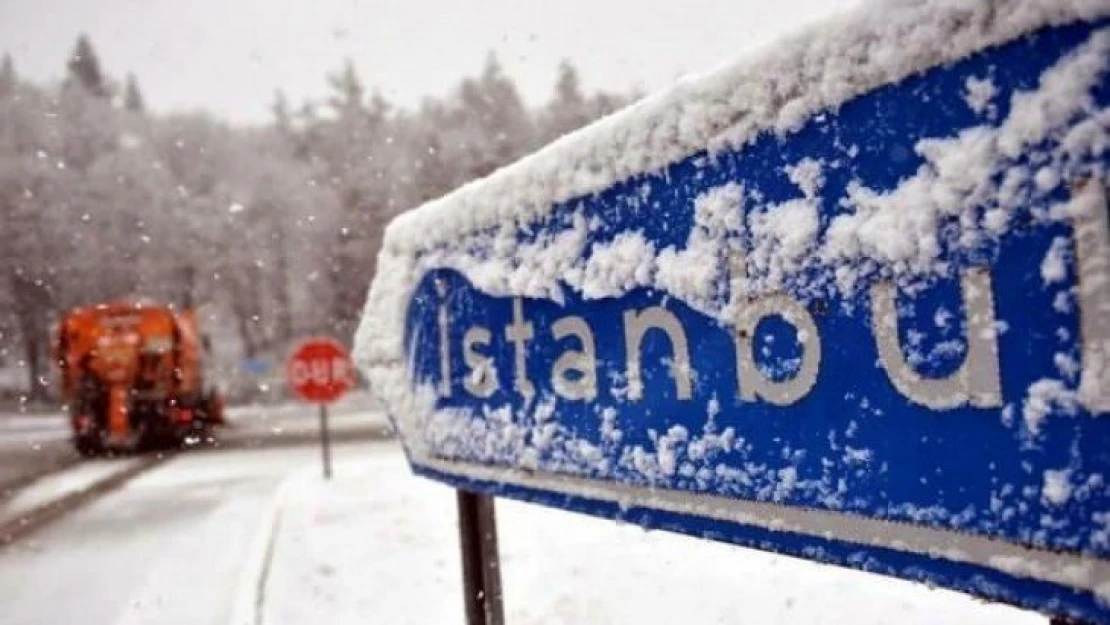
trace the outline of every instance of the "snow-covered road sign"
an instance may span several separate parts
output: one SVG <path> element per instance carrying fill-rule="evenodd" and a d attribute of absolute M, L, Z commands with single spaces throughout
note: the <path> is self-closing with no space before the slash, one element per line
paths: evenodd
<path fill-rule="evenodd" d="M 1015 0 L 972 3 L 906 2 L 867 9 L 815 27 L 754 58 L 686 82 L 400 218 L 389 228 L 357 343 L 359 360 L 394 419 L 416 472 L 457 486 L 936 584 L 1048 612 L 1110 621 L 1110 230 L 1107 223 L 1110 152 L 1110 3 L 1084 0 Z"/>

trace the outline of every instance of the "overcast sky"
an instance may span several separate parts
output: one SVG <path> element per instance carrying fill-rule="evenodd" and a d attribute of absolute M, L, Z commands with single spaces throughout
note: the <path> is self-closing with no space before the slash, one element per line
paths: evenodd
<path fill-rule="evenodd" d="M 407 107 L 417 104 L 424 95 L 445 95 L 462 76 L 479 72 L 488 50 L 496 51 L 530 103 L 540 102 L 550 94 L 557 64 L 564 56 L 579 67 L 586 87 L 623 90 L 636 86 L 652 91 L 665 86 L 682 74 L 705 71 L 809 22 L 858 3 L 854 0 L 393 0 L 0 0 L 0 51 L 11 52 L 20 73 L 38 80 L 59 80 L 78 32 L 89 33 L 106 72 L 119 79 L 129 72 L 136 73 L 149 107 L 159 111 L 202 108 L 240 122 L 266 121 L 275 88 L 282 87 L 295 103 L 327 93 L 325 75 L 351 57 L 367 85 L 378 88 L 391 100 Z"/>

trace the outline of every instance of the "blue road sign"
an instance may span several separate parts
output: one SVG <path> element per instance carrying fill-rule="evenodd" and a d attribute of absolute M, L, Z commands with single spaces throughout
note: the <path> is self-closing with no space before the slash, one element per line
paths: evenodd
<path fill-rule="evenodd" d="M 389 407 L 416 473 L 465 488 L 935 584 L 1055 614 L 1110 622 L 1110 233 L 1107 203 L 1110 157 L 1110 24 L 1105 3 L 987 2 L 974 9 L 926 3 L 836 23 L 837 34 L 809 33 L 761 59 L 689 84 L 581 132 L 487 179 L 401 218 L 391 227 L 359 337 L 359 355 L 376 392 Z"/>
<path fill-rule="evenodd" d="M 256 376 L 261 376 L 266 374 L 273 370 L 273 363 L 271 359 L 267 357 L 253 357 L 251 358 L 246 358 L 240 361 L 239 366 L 240 371 L 246 374 Z"/>

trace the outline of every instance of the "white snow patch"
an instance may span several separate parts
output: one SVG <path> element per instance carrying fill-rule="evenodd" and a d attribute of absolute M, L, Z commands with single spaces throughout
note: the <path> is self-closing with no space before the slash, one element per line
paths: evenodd
<path fill-rule="evenodd" d="M 749 214 L 749 228 L 752 246 L 747 255 L 747 261 L 754 286 L 749 286 L 749 291 L 761 292 L 778 290 L 785 282 L 787 277 L 797 273 L 802 269 L 809 254 L 815 247 L 819 223 L 817 200 L 812 198 L 792 200 L 770 206 L 767 210 Z"/>
<path fill-rule="evenodd" d="M 1047 285 L 1062 282 L 1067 278 L 1068 259 L 1070 254 L 1071 244 L 1070 239 L 1063 237 L 1055 237 L 1052 242 L 1050 248 L 1042 260 L 1040 269 L 1043 282 Z"/>
<path fill-rule="evenodd" d="M 948 328 L 955 318 L 954 314 L 945 307 L 942 306 L 937 308 L 934 314 L 934 323 L 937 328 Z"/>
<path fill-rule="evenodd" d="M 872 457 L 872 453 L 870 449 L 858 449 L 850 447 L 845 447 L 845 451 L 844 460 L 849 464 L 866 464 L 870 462 Z"/>
<path fill-rule="evenodd" d="M 1046 470 L 1043 475 L 1043 479 L 1042 496 L 1044 500 L 1053 505 L 1059 506 L 1064 504 L 1071 498 L 1072 488 L 1070 481 L 1072 471 L 1068 469 L 1061 470 Z"/>
<path fill-rule="evenodd" d="M 1081 369 L 1080 364 L 1074 357 L 1065 353 L 1059 352 L 1054 355 L 1054 364 L 1059 372 L 1068 379 L 1075 379 L 1079 374 Z"/>
<path fill-rule="evenodd" d="M 1043 616 L 925 585 L 664 532 L 646 532 L 638 527 L 499 498 L 496 502 L 506 622 L 522 625 L 613 625 L 627 623 L 806 623 L 848 619 L 865 624 L 924 625 L 939 622 L 1021 625 L 1043 623 Z M 301 479 L 286 490 L 261 622 L 291 625 L 366 623 L 368 613 L 381 622 L 404 624 L 457 623 L 464 621 L 455 500 L 450 488 L 412 476 L 399 449 L 386 449 L 338 464 L 334 480 Z"/>
<path fill-rule="evenodd" d="M 667 476 L 673 476 L 676 472 L 677 467 L 676 452 L 676 447 L 684 443 L 689 440 L 689 433 L 687 429 L 680 425 L 675 425 L 670 428 L 665 435 L 659 437 L 657 441 L 657 459 L 659 467 L 662 473 Z"/>
<path fill-rule="evenodd" d="M 798 476 L 797 469 L 791 466 L 778 470 L 778 482 L 774 497 L 775 500 L 781 500 L 788 496 L 798 484 Z"/>
<path fill-rule="evenodd" d="M 585 266 L 585 270 L 579 287 L 586 298 L 595 299 L 618 296 L 634 288 L 647 286 L 652 283 L 654 268 L 654 246 L 639 232 L 623 232 L 608 243 L 594 245 Z"/>
<path fill-rule="evenodd" d="M 791 182 L 800 188 L 807 198 L 812 198 L 819 192 L 824 183 L 823 165 L 818 161 L 807 156 L 792 166 L 787 166 L 786 171 Z"/>
<path fill-rule="evenodd" d="M 1058 411 L 1068 414 L 1075 414 L 1077 407 L 1077 396 L 1075 391 L 1069 388 L 1060 380 L 1044 378 L 1037 381 L 1029 386 L 1023 405 L 1023 417 L 1029 432 L 1035 435 L 1039 432 L 1044 419 L 1051 413 Z"/>
<path fill-rule="evenodd" d="M 725 257 L 725 242 L 728 237 L 739 233 L 742 227 L 743 187 L 730 183 L 701 194 L 695 200 L 694 224 L 684 249 L 680 250 L 670 247 L 661 251 L 656 261 L 657 271 L 655 278 L 656 286 L 701 310 L 707 308 L 723 287 L 720 278 L 723 263 L 727 261 Z"/>
<path fill-rule="evenodd" d="M 1060 291 L 1053 297 L 1053 310 L 1062 314 L 1066 314 L 1071 312 L 1073 308 L 1071 293 L 1068 291 Z"/>
<path fill-rule="evenodd" d="M 601 415 L 602 421 L 600 430 L 602 442 L 612 444 L 619 444 L 622 437 L 622 433 L 620 429 L 616 427 L 617 410 L 611 406 L 607 406 L 602 410 Z"/>
<path fill-rule="evenodd" d="M 1037 187 L 1038 191 L 1046 193 L 1051 191 L 1058 187 L 1061 182 L 1059 172 L 1055 167 L 1045 166 L 1038 169 L 1034 176 L 1033 180 Z"/>
<path fill-rule="evenodd" d="M 992 80 L 988 77 L 984 78 L 968 77 L 965 82 L 965 101 L 971 110 L 978 114 L 982 114 L 992 108 L 992 101 L 997 94 L 997 89 Z"/>
<path fill-rule="evenodd" d="M 1012 425 L 1014 421 L 1014 415 L 1015 409 L 1013 404 L 1007 404 L 1001 412 L 1001 421 L 1004 425 L 1008 427 Z"/>
<path fill-rule="evenodd" d="M 1094 110 L 1090 92 L 1106 72 L 1110 56 L 1110 30 L 1097 31 L 1090 40 L 1045 72 L 1037 89 L 1013 94 L 1010 113 L 1000 126 L 978 126 L 962 130 L 957 137 L 920 140 L 914 149 L 926 160 L 916 174 L 889 191 L 875 191 L 853 181 L 848 190 L 847 202 L 855 212 L 835 217 L 827 232 L 824 256 L 843 261 L 869 259 L 899 270 L 926 275 L 937 272 L 941 250 L 938 227 L 943 217 L 957 217 L 960 228 L 958 243 L 966 249 L 981 245 L 985 234 L 998 235 L 1009 221 L 1006 215 L 1035 199 L 1025 182 L 1030 173 L 1016 162 L 1024 154 L 1048 139 L 1067 135 L 1083 114 Z M 983 222 L 976 222 L 976 208 L 989 207 Z M 1049 155 L 1063 168 L 1064 153 Z M 998 182 L 1000 172 L 1006 175 Z"/>

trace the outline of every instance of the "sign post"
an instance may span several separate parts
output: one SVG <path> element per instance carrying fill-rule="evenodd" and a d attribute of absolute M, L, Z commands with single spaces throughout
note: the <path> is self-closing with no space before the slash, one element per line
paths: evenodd
<path fill-rule="evenodd" d="M 869 8 L 785 41 L 782 46 L 629 107 L 487 177 L 398 217 L 387 229 L 358 339 L 372 387 L 390 413 L 415 473 L 466 491 L 517 499 L 935 585 L 1081 622 L 1110 622 L 1110 255 L 1110 3 L 1073 0 L 989 0 L 968 4 L 925 0 Z M 473 513 L 473 502 L 460 494 L 462 516 Z"/>
<path fill-rule="evenodd" d="M 464 595 L 467 625 L 504 625 L 504 619 L 499 557 L 493 497 L 457 488 L 457 501 L 462 565 L 463 569 Z"/>
<path fill-rule="evenodd" d="M 325 479 L 330 479 L 332 475 L 330 436 L 328 425 L 328 405 L 346 393 L 354 384 L 354 370 L 346 349 L 334 339 L 317 337 L 306 340 L 299 344 L 289 357 L 286 370 L 289 387 L 302 401 L 318 404 L 319 413 L 323 474 Z"/>
<path fill-rule="evenodd" d="M 321 438 L 323 472 L 325 479 L 330 479 L 332 475 L 332 469 L 330 445 L 330 436 L 328 424 L 328 412 L 326 404 L 320 404 L 319 409 L 319 415 Z"/>

